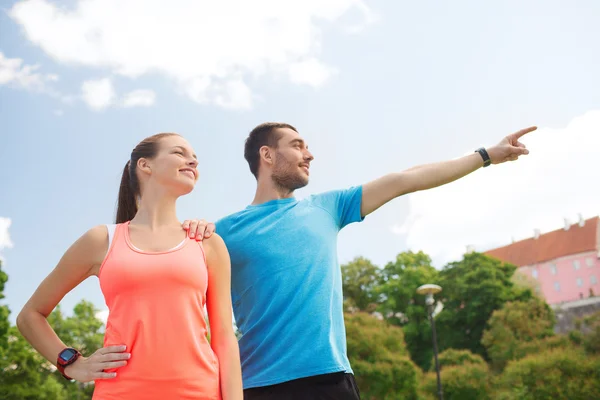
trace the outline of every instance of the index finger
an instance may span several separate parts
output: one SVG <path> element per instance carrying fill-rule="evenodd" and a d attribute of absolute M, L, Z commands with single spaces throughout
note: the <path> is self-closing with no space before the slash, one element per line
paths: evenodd
<path fill-rule="evenodd" d="M 104 347 L 99 350 L 99 353 L 103 355 L 113 353 L 118 353 L 123 352 L 127 349 L 125 345 L 118 345 L 116 346 L 110 346 Z"/>
<path fill-rule="evenodd" d="M 537 126 L 532 126 L 527 128 L 519 130 L 511 135 L 513 139 L 517 139 L 517 140 L 526 134 L 531 132 L 537 130 Z"/>

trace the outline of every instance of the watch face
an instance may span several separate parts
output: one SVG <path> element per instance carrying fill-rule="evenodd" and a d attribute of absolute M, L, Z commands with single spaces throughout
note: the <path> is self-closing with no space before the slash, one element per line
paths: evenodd
<path fill-rule="evenodd" d="M 59 354 L 59 358 L 65 362 L 66 362 L 70 361 L 73 357 L 77 355 L 77 351 L 76 351 L 73 349 L 65 349 Z"/>

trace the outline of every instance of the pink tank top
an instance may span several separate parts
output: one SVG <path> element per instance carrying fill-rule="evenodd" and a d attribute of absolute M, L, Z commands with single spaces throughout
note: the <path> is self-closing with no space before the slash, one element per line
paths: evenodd
<path fill-rule="evenodd" d="M 129 222 L 117 225 L 112 243 L 99 272 L 99 281 L 109 312 L 104 341 L 105 346 L 125 344 L 131 355 L 128 365 L 108 372 L 117 371 L 117 378 L 95 381 L 94 400 L 220 399 L 219 372 L 218 361 L 207 340 L 207 326 L 204 313 L 206 299 L 208 276 L 205 256 L 201 243 L 193 239 L 186 239 L 182 246 L 162 252 L 145 252 L 134 247 L 129 238 Z"/>

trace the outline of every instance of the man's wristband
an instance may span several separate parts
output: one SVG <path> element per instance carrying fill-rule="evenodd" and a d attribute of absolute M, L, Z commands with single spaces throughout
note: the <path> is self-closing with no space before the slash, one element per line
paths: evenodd
<path fill-rule="evenodd" d="M 484 163 L 483 167 L 489 167 L 487 166 L 491 165 L 491 160 L 488 153 L 487 153 L 486 149 L 482 147 L 482 148 L 477 149 L 475 152 L 479 153 L 482 158 Z"/>

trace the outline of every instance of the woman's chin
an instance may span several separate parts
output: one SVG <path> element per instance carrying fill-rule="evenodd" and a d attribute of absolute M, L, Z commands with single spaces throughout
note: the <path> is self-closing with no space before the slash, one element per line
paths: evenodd
<path fill-rule="evenodd" d="M 195 184 L 193 183 L 187 183 L 185 184 L 180 184 L 175 190 L 177 196 L 184 196 L 190 193 L 194 190 Z"/>

